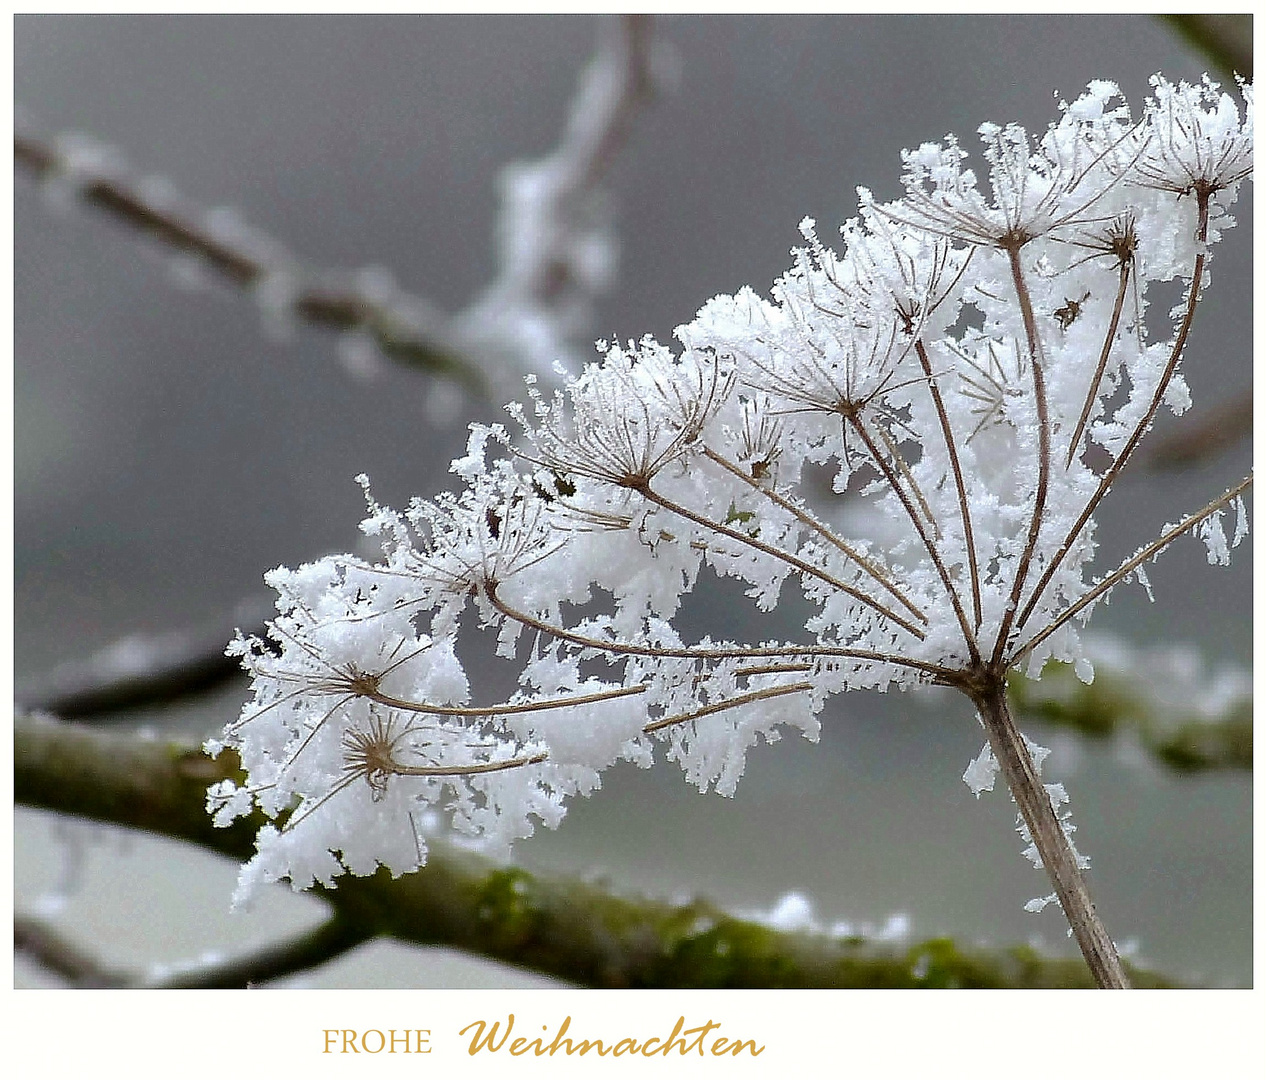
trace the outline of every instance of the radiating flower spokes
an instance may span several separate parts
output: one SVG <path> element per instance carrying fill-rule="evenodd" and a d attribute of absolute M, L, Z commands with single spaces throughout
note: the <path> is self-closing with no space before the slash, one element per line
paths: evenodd
<path fill-rule="evenodd" d="M 726 404 L 734 384 L 734 373 L 713 358 L 673 357 L 661 346 L 648 340 L 629 350 L 608 348 L 604 365 L 589 364 L 580 377 L 568 386 L 568 399 L 558 394 L 550 404 L 534 394 L 535 424 L 519 408 L 511 409 L 524 428 L 527 446 L 516 453 L 526 461 L 564 477 L 583 476 L 620 487 L 633 489 L 651 480 L 661 470 L 687 452 L 711 418 Z"/>
<path fill-rule="evenodd" d="M 1159 75 L 1153 76 L 1154 102 L 1147 117 L 1150 138 L 1134 169 L 1135 182 L 1179 194 L 1209 194 L 1233 187 L 1253 171 L 1253 89 L 1248 84 L 1241 83 L 1245 104 L 1244 122 L 1233 99 L 1206 75 L 1199 84 L 1172 83 Z"/>
<path fill-rule="evenodd" d="M 989 200 L 979 190 L 975 172 L 962 166 L 968 155 L 951 136 L 942 145 L 928 144 L 904 154 L 905 199 L 885 206 L 870 202 L 876 213 L 961 243 L 1010 250 L 1094 216 L 1096 205 L 1123 180 L 1125 166 L 1143 153 L 1137 125 L 1131 125 L 1125 110 L 1104 108 L 1118 92 L 1115 84 L 1100 80 L 1072 106 L 1066 106 L 1061 120 L 1050 127 L 1036 149 L 1021 125 L 986 123 L 978 129 L 988 170 Z"/>

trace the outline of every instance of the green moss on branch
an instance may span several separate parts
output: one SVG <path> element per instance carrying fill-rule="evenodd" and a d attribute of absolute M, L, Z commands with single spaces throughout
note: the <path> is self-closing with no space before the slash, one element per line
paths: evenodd
<path fill-rule="evenodd" d="M 598 885 L 498 866 L 471 855 L 436 850 L 423 870 L 393 880 L 385 869 L 368 878 L 343 877 L 337 888 L 317 890 L 333 908 L 341 927 L 357 938 L 387 935 L 405 942 L 454 948 L 584 986 L 690 988 L 1085 987 L 1092 984 L 1082 961 L 1050 959 L 1024 947 L 998 951 L 966 950 L 945 937 L 897 947 L 854 937 L 788 933 L 737 918 L 702 900 L 684 904 L 615 895 Z M 15 796 L 18 803 L 159 833 L 241 860 L 250 857 L 258 821 L 241 821 L 228 829 L 214 829 L 205 810 L 205 788 L 217 779 L 238 778 L 236 757 L 229 751 L 213 762 L 188 744 L 21 716 L 15 722 Z M 1135 986 L 1169 985 L 1148 972 L 1131 971 Z"/>

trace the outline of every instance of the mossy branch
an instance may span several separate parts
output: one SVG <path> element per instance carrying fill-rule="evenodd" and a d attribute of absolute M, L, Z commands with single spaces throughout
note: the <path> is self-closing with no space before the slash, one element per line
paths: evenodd
<path fill-rule="evenodd" d="M 998 951 L 966 950 L 944 937 L 896 947 L 855 937 L 786 933 L 735 917 L 702 900 L 681 904 L 615 895 L 600 886 L 568 878 L 534 875 L 469 855 L 434 850 L 422 871 L 393 880 L 384 869 L 369 878 L 344 877 L 336 888 L 318 890 L 333 910 L 335 955 L 353 943 L 382 935 L 421 945 L 446 946 L 584 986 L 685 988 L 1008 987 L 1088 987 L 1091 979 L 1082 961 L 1047 958 L 1024 946 Z M 217 779 L 240 778 L 236 757 L 228 750 L 215 762 L 184 742 L 88 728 L 43 717 L 19 716 L 15 723 L 15 798 L 21 804 L 141 829 L 190 842 L 239 860 L 252 856 L 258 820 L 239 821 L 226 830 L 213 827 L 205 809 L 205 788 Z M 1135 986 L 1171 985 L 1153 973 L 1131 971 Z M 329 957 L 319 951 L 305 955 L 315 964 Z M 265 970 L 246 962 L 241 970 Z"/>

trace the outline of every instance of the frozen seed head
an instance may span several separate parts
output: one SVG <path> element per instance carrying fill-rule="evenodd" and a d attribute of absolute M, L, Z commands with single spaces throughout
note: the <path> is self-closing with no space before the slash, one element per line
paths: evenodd
<path fill-rule="evenodd" d="M 527 460 L 563 477 L 580 476 L 636 491 L 644 489 L 660 471 L 683 458 L 693 447 L 707 423 L 726 402 L 734 385 L 734 373 L 711 357 L 686 356 L 676 360 L 664 347 L 646 340 L 634 349 L 610 348 L 602 365 L 588 365 L 580 377 L 567 387 L 567 400 L 558 394 L 550 405 L 536 399 L 537 424 L 523 420 L 530 449 L 521 452 Z"/>
<path fill-rule="evenodd" d="M 1153 76 L 1154 98 L 1146 118 L 1150 137 L 1134 169 L 1139 183 L 1181 195 L 1194 194 L 1202 198 L 1236 185 L 1253 171 L 1253 90 L 1248 84 L 1240 84 L 1245 103 L 1244 122 L 1234 100 L 1206 75 L 1199 84 L 1171 83 L 1159 75 Z"/>
<path fill-rule="evenodd" d="M 745 398 L 742 402 L 742 427 L 740 447 L 740 463 L 748 469 L 751 479 L 763 483 L 773 481 L 778 459 L 782 452 L 779 444 L 782 436 L 782 423 L 771 411 L 768 397 L 762 395 L 754 398 Z"/>
<path fill-rule="evenodd" d="M 905 198 L 880 206 L 865 191 L 839 251 L 825 247 L 807 218 L 791 265 L 766 298 L 747 288 L 711 299 L 676 335 L 680 350 L 649 340 L 612 348 L 548 396 L 530 382 L 526 404 L 510 407 L 523 432 L 476 425 L 453 470 L 459 489 L 395 512 L 369 499 L 364 531 L 381 539 L 381 560 L 334 557 L 268 575 L 280 598 L 268 641 L 233 644 L 252 678 L 253 696 L 221 741 L 239 751 L 250 785 L 216 792 L 216 824 L 258 809 L 287 827 L 264 831 L 242 886 L 286 876 L 299 888 L 344 872 L 409 871 L 425 861 L 425 834 L 441 829 L 495 850 L 561 819 L 567 799 L 594 791 L 612 763 L 668 757 L 700 788 L 732 792 L 752 747 L 790 728 L 814 739 L 826 698 L 850 689 L 902 689 L 927 681 L 958 688 L 980 705 L 1013 667 L 1065 660 L 1090 677 L 1081 626 L 1114 588 L 1146 582 L 1145 566 L 1181 535 L 1196 535 L 1220 565 L 1248 530 L 1240 483 L 1121 562 L 1098 552 L 1095 515 L 1164 404 L 1187 400 L 1179 365 L 1209 271 L 1208 256 L 1251 164 L 1252 122 L 1208 81 L 1195 88 L 1162 81 L 1136 123 L 1111 82 L 1094 83 L 1037 139 L 1016 125 L 983 125 L 984 182 L 979 185 L 954 137 L 904 156 Z M 715 617 L 712 628 L 677 624 L 688 593 L 733 581 L 762 613 L 793 605 L 805 616 L 785 638 L 750 635 L 724 605 L 692 601 L 692 619 Z M 1152 285 L 1177 280 L 1188 294 L 1159 336 L 1142 319 Z M 970 783 L 987 788 L 989 759 L 980 759 Z M 480 630 L 496 633 L 495 661 Z M 1236 514 L 1230 540 L 1219 517 Z M 492 685 L 516 689 L 490 702 Z"/>
<path fill-rule="evenodd" d="M 952 135 L 941 145 L 929 143 L 904 154 L 906 199 L 877 209 L 880 213 L 958 243 L 1015 251 L 1036 239 L 1095 216 L 1097 204 L 1121 182 L 1125 161 L 1134 161 L 1137 129 L 1125 108 L 1111 105 L 1119 95 L 1116 84 L 1100 80 L 1072 105 L 1064 105 L 1062 118 L 1050 127 L 1036 146 L 1021 125 L 988 123 L 978 127 L 990 193 L 980 191 L 974 171 L 963 166 L 969 155 Z"/>

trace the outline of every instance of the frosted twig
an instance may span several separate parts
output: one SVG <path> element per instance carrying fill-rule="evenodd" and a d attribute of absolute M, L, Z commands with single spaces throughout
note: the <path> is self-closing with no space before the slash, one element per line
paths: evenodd
<path fill-rule="evenodd" d="M 1176 539 L 1186 533 L 1218 511 L 1230 504 L 1252 486 L 1253 478 L 1249 476 L 1198 511 L 1186 517 L 1179 523 L 1166 529 L 1158 539 L 1146 545 L 1132 557 L 1126 560 L 1115 570 L 1096 583 L 1074 603 L 1049 621 L 1042 631 L 1014 651 L 1015 656 L 1022 657 L 1071 619 L 1101 598 L 1143 564 L 1158 555 Z"/>
<path fill-rule="evenodd" d="M 1079 865 L 1079 860 L 1053 807 L 1048 792 L 1039 779 L 1031 754 L 1013 720 L 1002 687 L 997 687 L 977 699 L 979 714 L 987 732 L 990 744 L 1057 895 L 1082 953 L 1100 988 L 1129 988 L 1130 984 L 1115 946 L 1097 915 Z"/>
<path fill-rule="evenodd" d="M 960 598 L 933 537 L 929 536 L 921 514 L 912 503 L 910 497 L 900 483 L 891 464 L 879 450 L 865 427 L 861 417 L 854 413 L 842 418 L 842 424 L 848 424 L 864 443 L 874 463 L 885 477 L 916 531 L 946 591 L 963 634 L 968 653 L 973 663 L 979 661 L 979 651 L 974 632 L 970 626 Z"/>
<path fill-rule="evenodd" d="M 781 686 L 768 687 L 707 705 L 700 708 L 676 715 L 664 717 L 646 724 L 643 729 L 648 734 L 676 725 L 689 722 L 733 708 L 759 701 L 790 694 L 812 691 L 814 684 L 803 682 Z"/>
<path fill-rule="evenodd" d="M 360 695 L 386 707 L 409 711 L 439 715 L 470 717 L 489 717 L 519 714 L 595 703 L 645 693 L 647 685 L 636 685 L 588 694 L 580 694 L 546 700 L 507 703 L 483 707 L 463 707 L 405 700 L 373 690 L 362 691 Z"/>
<path fill-rule="evenodd" d="M 920 640 L 926 635 L 920 628 L 875 599 L 793 554 L 721 523 L 704 517 L 653 490 L 647 483 L 636 489 L 647 500 L 704 528 L 784 562 L 807 576 L 815 578 L 868 606 Z"/>
<path fill-rule="evenodd" d="M 1045 665 L 1040 678 L 1029 679 L 1014 670 L 1008 680 L 1009 702 L 1018 714 L 1044 723 L 1064 726 L 1094 738 L 1130 734 L 1151 759 L 1175 771 L 1188 772 L 1218 769 L 1253 769 L 1253 680 L 1249 670 L 1226 662 L 1211 668 L 1194 647 L 1177 645 L 1138 648 L 1113 635 L 1089 632 L 1083 636 L 1086 653 L 1094 668 L 1094 682 L 1086 684 L 1069 664 L 1052 661 Z"/>
<path fill-rule="evenodd" d="M 1018 628 L 1023 628 L 1052 578 L 1058 570 L 1087 523 L 1124 468 L 1155 418 L 1179 363 L 1196 312 L 1207 256 L 1206 249 L 1210 193 L 1197 191 L 1196 195 L 1198 208 L 1197 251 L 1185 309 L 1170 355 L 1147 408 L 1125 445 L 1101 477 L 1098 487 L 1086 504 L 1036 584 L 1017 621 Z"/>
<path fill-rule="evenodd" d="M 942 433 L 949 462 L 954 476 L 964 534 L 968 565 L 968 572 L 972 587 L 974 630 L 979 631 L 982 618 L 979 572 L 966 487 L 953 432 L 925 345 L 920 339 L 915 342 L 915 352 L 923 369 Z"/>
<path fill-rule="evenodd" d="M 864 556 L 816 518 L 804 508 L 779 494 L 772 485 L 758 481 L 725 457 L 705 446 L 702 451 L 707 458 L 717 464 L 794 517 L 821 538 L 835 547 L 861 568 L 906 608 L 909 612 L 923 623 L 927 623 L 927 618 L 921 611 L 874 561 Z"/>
<path fill-rule="evenodd" d="M 998 666 L 1005 652 L 1014 617 L 1024 588 L 1033 556 L 1037 547 L 1046 505 L 1050 472 L 1050 449 L 1051 427 L 1047 403 L 1041 341 L 1038 332 L 1029 291 L 1020 261 L 1020 243 L 1016 242 L 1007 248 L 1012 280 L 1025 328 L 1033 385 L 1034 399 L 1038 425 L 1038 470 L 1029 529 L 1024 548 L 1018 561 L 1013 585 L 994 647 L 992 663 Z"/>
<path fill-rule="evenodd" d="M 494 589 L 489 589 L 489 598 L 498 611 L 509 618 L 563 641 L 582 647 L 612 654 L 671 658 L 713 660 L 814 656 L 827 658 L 852 659 L 870 663 L 892 664 L 922 672 L 936 678 L 954 675 L 953 669 L 892 653 L 823 645 L 805 645 L 709 647 L 662 647 L 588 637 L 545 622 L 506 604 Z"/>
<path fill-rule="evenodd" d="M 1131 273 L 1131 260 L 1123 259 L 1119 268 L 1119 283 L 1109 324 L 1105 332 L 1104 342 L 1095 371 L 1089 384 L 1084 406 L 1074 431 L 1070 438 L 1065 464 L 1068 469 L 1079 449 L 1082 435 L 1096 400 L 1116 335 Z"/>

